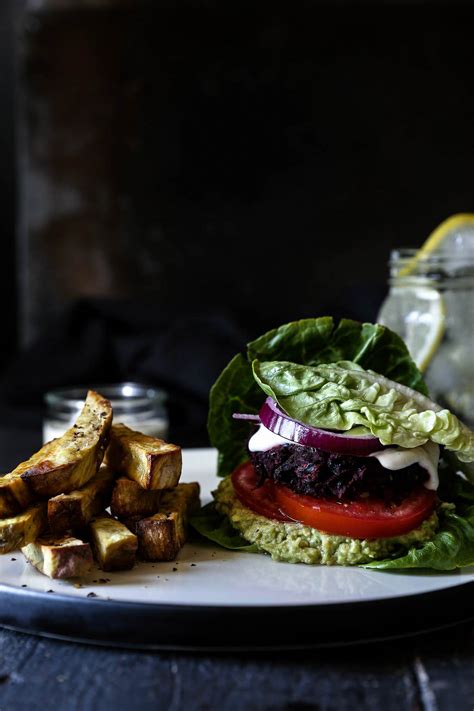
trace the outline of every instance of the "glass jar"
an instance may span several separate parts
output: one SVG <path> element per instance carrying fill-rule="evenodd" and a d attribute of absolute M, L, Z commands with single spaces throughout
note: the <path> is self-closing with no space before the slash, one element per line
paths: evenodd
<path fill-rule="evenodd" d="M 114 421 L 123 423 L 135 430 L 166 440 L 168 432 L 168 417 L 165 405 L 166 395 L 162 390 L 152 386 L 131 382 L 103 385 L 92 385 L 88 388 L 84 387 L 75 387 L 56 389 L 45 394 L 46 412 L 43 423 L 43 441 L 46 442 L 63 434 L 75 421 L 83 406 L 88 389 L 93 389 L 111 401 Z"/>
<path fill-rule="evenodd" d="M 379 312 L 378 321 L 395 331 L 403 338 L 419 368 L 423 372 L 432 398 L 455 413 L 470 426 L 474 425 L 474 250 L 442 250 L 426 254 L 412 249 L 401 249 L 391 252 L 390 265 L 389 292 Z"/>

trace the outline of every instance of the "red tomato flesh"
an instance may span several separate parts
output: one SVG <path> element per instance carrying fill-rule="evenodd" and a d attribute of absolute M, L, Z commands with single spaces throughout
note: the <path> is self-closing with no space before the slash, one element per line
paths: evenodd
<path fill-rule="evenodd" d="M 254 467 L 250 462 L 245 462 L 236 469 L 232 475 L 232 482 L 237 498 L 246 506 L 255 512 L 268 518 L 284 521 L 291 521 L 291 517 L 282 512 L 280 506 L 276 501 L 274 497 L 274 485 L 270 480 L 266 480 L 261 486 L 258 486 L 258 481 Z"/>
<path fill-rule="evenodd" d="M 267 480 L 262 486 L 258 486 L 257 476 L 253 466 L 249 461 L 238 467 L 232 474 L 232 481 L 237 498 L 247 507 L 266 517 L 282 521 L 296 521 L 328 533 L 357 538 L 376 538 L 397 536 L 409 532 L 421 524 L 433 511 L 436 501 L 436 492 L 429 490 L 422 486 L 417 487 L 411 494 L 400 503 L 391 505 L 379 499 L 369 497 L 355 501 L 342 502 L 334 500 L 316 498 L 295 493 L 285 486 L 274 484 Z"/>

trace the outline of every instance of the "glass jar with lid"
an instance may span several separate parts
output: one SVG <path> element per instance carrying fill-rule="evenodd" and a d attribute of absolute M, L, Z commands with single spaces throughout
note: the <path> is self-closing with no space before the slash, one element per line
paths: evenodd
<path fill-rule="evenodd" d="M 74 386 L 49 391 L 45 395 L 46 412 L 43 422 L 43 441 L 47 442 L 54 438 L 59 437 L 74 423 L 82 409 L 88 389 L 94 389 L 112 402 L 114 422 L 122 423 L 137 431 L 166 440 L 168 432 L 168 417 L 165 403 L 166 395 L 164 391 L 156 387 L 144 384 L 132 382 L 124 382 L 115 384 L 99 385 L 93 385 L 89 388 Z"/>
<path fill-rule="evenodd" d="M 412 249 L 403 249 L 392 251 L 390 260 L 389 292 L 379 312 L 378 321 L 395 331 L 403 338 L 419 368 L 423 372 L 432 398 L 455 413 L 469 425 L 474 425 L 474 250 L 470 246 L 463 249 L 445 249 L 427 253 Z"/>

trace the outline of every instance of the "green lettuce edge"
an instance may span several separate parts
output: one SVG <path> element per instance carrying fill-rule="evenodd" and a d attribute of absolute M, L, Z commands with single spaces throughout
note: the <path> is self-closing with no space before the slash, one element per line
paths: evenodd
<path fill-rule="evenodd" d="M 433 538 L 419 547 L 414 546 L 409 549 L 406 554 L 396 558 L 370 562 L 361 567 L 380 570 L 395 570 L 415 568 L 435 569 L 441 571 L 448 571 L 474 565 L 474 506 L 467 507 L 462 514 L 456 512 L 454 504 L 442 504 L 439 511 L 440 526 Z"/>
<path fill-rule="evenodd" d="M 252 366 L 254 377 L 264 393 L 272 398 L 290 417 L 316 427 L 338 430 L 349 430 L 356 426 L 363 426 L 385 445 L 396 445 L 409 448 L 424 445 L 428 440 L 443 446 L 455 453 L 458 459 L 467 462 L 474 462 L 474 433 L 447 409 L 443 409 L 417 392 L 376 373 L 362 369 L 359 365 L 346 361 L 338 363 L 310 366 L 284 361 L 259 361 L 254 359 Z"/>
<path fill-rule="evenodd" d="M 238 353 L 222 371 L 210 391 L 208 423 L 209 442 L 218 450 L 218 476 L 226 476 L 247 458 L 246 444 L 253 427 L 246 422 L 234 420 L 231 414 L 238 412 L 257 414 L 266 397 L 252 375 L 252 360 L 286 360 L 304 365 L 316 365 L 346 360 L 354 362 L 367 370 L 372 370 L 426 395 L 428 391 L 421 374 L 411 357 L 403 340 L 395 333 L 386 327 L 379 324 L 363 323 L 348 319 L 342 319 L 337 323 L 330 315 L 290 322 L 268 332 L 247 344 L 246 354 Z"/>
<path fill-rule="evenodd" d="M 218 512 L 215 506 L 215 502 L 212 501 L 200 509 L 201 510 L 190 519 L 190 523 L 193 529 L 203 537 L 229 550 L 254 553 L 260 552 L 258 547 L 254 544 L 249 543 L 230 523 L 228 517 Z"/>

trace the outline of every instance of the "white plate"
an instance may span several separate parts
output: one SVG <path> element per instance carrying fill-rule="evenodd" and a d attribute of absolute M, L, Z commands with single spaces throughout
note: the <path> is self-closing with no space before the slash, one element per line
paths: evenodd
<path fill-rule="evenodd" d="M 415 571 L 395 572 L 372 571 L 355 567 L 312 566 L 275 562 L 268 556 L 233 552 L 204 543 L 185 546 L 174 563 L 139 563 L 132 571 L 105 573 L 97 569 L 77 587 L 78 583 L 51 580 L 42 575 L 24 561 L 23 556 L 17 552 L 0 557 L 0 580 L 5 584 L 20 587 L 24 585 L 35 591 L 53 591 L 61 594 L 83 597 L 91 593 L 114 600 L 145 603 L 225 606 L 248 605 L 307 605 L 363 601 L 431 592 L 474 580 L 474 566 L 450 573 L 422 572 Z M 218 482 L 216 475 L 216 452 L 211 449 L 190 449 L 183 452 L 183 481 L 200 481 L 203 505 L 212 499 L 211 492 Z"/>
<path fill-rule="evenodd" d="M 474 566 L 449 573 L 418 571 L 388 572 L 349 567 L 297 565 L 272 561 L 269 556 L 228 551 L 206 542 L 185 545 L 175 562 L 167 563 L 139 563 L 132 571 L 108 573 L 96 569 L 79 583 L 50 580 L 25 562 L 19 551 L 0 557 L 0 624 L 47 634 L 97 641 L 163 647 L 169 642 L 172 647 L 203 646 L 202 635 L 209 635 L 204 626 L 199 632 L 199 626 L 212 610 L 214 624 L 223 617 L 228 621 L 239 611 L 248 610 L 247 617 L 233 619 L 233 637 L 239 637 L 238 646 L 245 640 L 255 641 L 250 628 L 244 635 L 245 623 L 255 625 L 255 614 L 269 618 L 283 607 L 288 613 L 288 635 L 304 611 L 311 608 L 312 623 L 329 625 L 331 617 L 341 621 L 341 611 L 353 610 L 354 603 L 359 604 L 359 611 L 369 609 L 380 619 L 380 607 L 401 610 L 400 633 L 409 631 L 415 620 L 425 617 L 427 625 L 450 624 L 468 616 L 470 611 L 461 609 L 474 582 Z M 216 452 L 211 449 L 188 449 L 183 452 L 183 481 L 200 481 L 203 505 L 211 500 L 211 492 L 218 482 L 216 475 Z M 197 640 L 190 634 L 169 641 L 175 627 L 185 616 L 188 631 L 195 629 Z M 165 636 L 167 640 L 151 644 L 147 639 L 155 622 L 159 625 L 156 634 Z M 453 595 L 463 591 L 461 608 L 453 611 Z M 76 610 L 81 620 L 79 628 L 72 623 L 70 614 Z M 140 626 L 144 634 L 137 641 L 134 630 Z M 216 630 L 213 645 L 223 645 Z M 107 624 L 103 613 L 106 607 L 97 603 L 107 600 Z M 407 607 L 407 601 L 418 601 L 418 607 Z M 98 631 L 97 619 L 104 620 L 104 628 Z M 397 627 L 392 625 L 390 635 L 397 634 Z M 196 625 L 189 627 L 189 614 Z M 136 622 L 130 628 L 130 614 Z M 355 616 L 348 614 L 345 625 Z M 443 620 L 443 614 L 448 612 L 452 616 Z M 370 634 L 380 628 L 378 622 Z M 289 646 L 298 646 L 294 639 Z M 428 602 L 432 608 L 428 615 Z"/>

